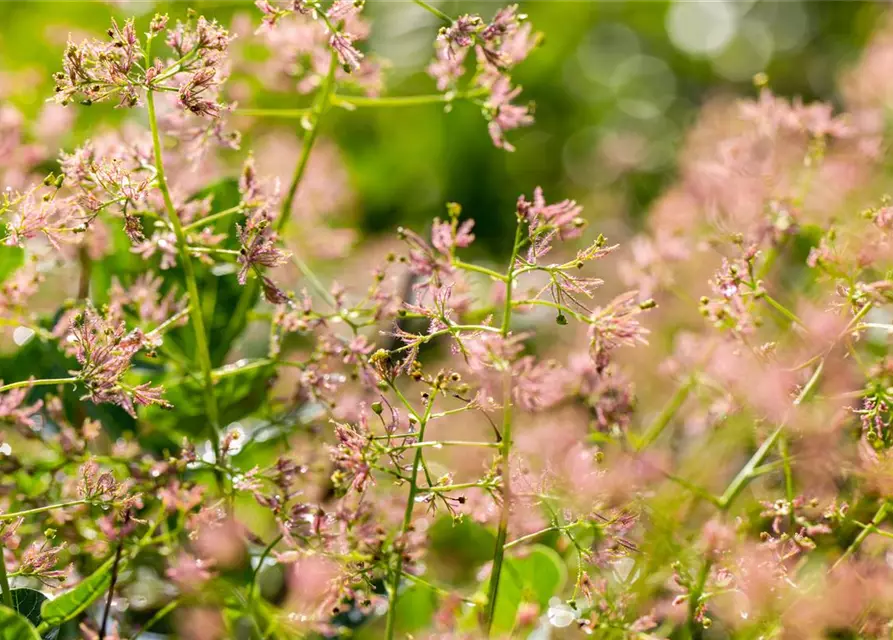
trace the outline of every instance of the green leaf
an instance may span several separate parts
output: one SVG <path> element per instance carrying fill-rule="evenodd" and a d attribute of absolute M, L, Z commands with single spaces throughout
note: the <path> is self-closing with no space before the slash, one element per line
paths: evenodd
<path fill-rule="evenodd" d="M 236 371 L 217 380 L 214 386 L 214 393 L 216 397 L 222 424 L 229 424 L 253 413 L 263 405 L 267 398 L 267 384 L 275 369 L 273 363 L 260 367 L 247 368 L 243 371 Z M 182 434 L 202 434 L 207 432 L 207 418 L 202 385 L 191 379 L 186 379 L 176 384 L 165 384 L 165 397 L 173 406 L 173 410 L 167 410 L 156 407 L 147 408 L 144 413 L 145 419 L 155 427 L 167 433 L 175 432 Z"/>
<path fill-rule="evenodd" d="M 27 619 L 15 611 L 5 606 L 0 606 L 0 640 L 41 640 L 39 635 L 34 627 Z"/>
<path fill-rule="evenodd" d="M 429 625 L 436 611 L 437 605 L 437 598 L 435 593 L 429 588 L 419 585 L 413 585 L 401 593 L 397 604 L 397 627 L 401 635 L 420 631 Z"/>
<path fill-rule="evenodd" d="M 111 571 L 115 558 L 110 558 L 90 576 L 81 582 L 78 586 L 54 599 L 44 602 L 41 611 L 44 626 L 57 626 L 76 617 L 106 592 L 110 588 L 112 578 Z"/>
<path fill-rule="evenodd" d="M 506 559 L 503 566 L 495 608 L 493 616 L 492 631 L 494 636 L 508 635 L 513 628 L 522 599 L 523 585 L 520 577 L 516 571 L 511 559 Z"/>
<path fill-rule="evenodd" d="M 493 623 L 493 635 L 509 634 L 514 628 L 518 610 L 522 602 L 535 602 L 544 608 L 552 597 L 560 592 L 566 580 L 566 567 L 560 555 L 554 549 L 541 545 L 533 545 L 525 556 L 505 559 L 499 587 Z"/>
<path fill-rule="evenodd" d="M 28 588 L 19 588 L 11 591 L 11 594 L 15 609 L 20 615 L 24 617 L 36 628 L 42 622 L 41 609 L 43 602 L 47 601 L 48 597 L 40 591 Z M 54 640 L 58 635 L 60 628 L 56 627 L 42 634 L 43 640 Z"/>
<path fill-rule="evenodd" d="M 545 607 L 551 598 L 559 592 L 564 585 L 567 577 L 566 567 L 562 558 L 554 549 L 540 545 L 533 547 L 528 555 L 512 560 L 512 564 L 521 580 L 525 590 L 525 600 L 532 600 Z"/>
<path fill-rule="evenodd" d="M 24 264 L 25 253 L 22 248 L 15 246 L 8 246 L 0 244 L 0 282 L 4 281 Z"/>

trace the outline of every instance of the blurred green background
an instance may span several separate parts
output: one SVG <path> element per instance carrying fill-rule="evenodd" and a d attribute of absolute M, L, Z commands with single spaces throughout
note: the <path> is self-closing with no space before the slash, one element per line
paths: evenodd
<path fill-rule="evenodd" d="M 509 134 L 518 151 L 510 154 L 492 147 L 477 107 L 459 103 L 446 117 L 438 105 L 393 109 L 370 109 L 354 114 L 343 112 L 327 121 L 323 134 L 337 141 L 346 162 L 359 210 L 352 215 L 365 235 L 391 231 L 398 223 L 423 227 L 447 200 L 463 203 L 467 214 L 477 219 L 481 247 L 498 252 L 511 241 L 506 232 L 516 197 L 542 184 L 548 199 L 572 197 L 587 205 L 588 218 L 604 225 L 609 236 L 617 225 L 639 227 L 650 202 L 673 177 L 675 158 L 686 130 L 704 99 L 713 94 L 753 95 L 752 75 L 765 70 L 776 93 L 835 101 L 835 83 L 840 72 L 852 63 L 884 12 L 884 3 L 773 1 L 730 2 L 521 2 L 521 9 L 545 36 L 544 45 L 516 70 L 515 80 L 536 106 L 536 125 Z M 257 27 L 260 14 L 247 2 L 0 2 L 0 98 L 34 117 L 52 90 L 51 72 L 57 71 L 68 34 L 102 36 L 112 17 L 137 16 L 142 31 L 155 10 L 179 17 L 190 7 L 227 25 L 238 19 Z M 373 34 L 365 49 L 391 61 L 385 77 L 388 95 L 432 94 L 433 82 L 424 72 L 439 24 L 436 18 L 408 1 L 369 1 L 364 13 L 372 20 Z M 71 149 L 99 125 L 134 115 L 106 104 L 80 109 L 74 126 L 62 141 Z M 292 94 L 262 92 L 254 81 L 250 106 L 302 106 L 308 99 Z M 501 5 L 494 2 L 442 2 L 437 5 L 448 14 L 479 12 L 488 19 Z M 259 126 L 296 129 L 296 121 L 268 121 Z M 252 132 L 248 132 L 242 150 L 252 147 Z M 244 153 L 233 154 L 233 173 Z M 231 81 L 252 82 L 236 73 Z"/>

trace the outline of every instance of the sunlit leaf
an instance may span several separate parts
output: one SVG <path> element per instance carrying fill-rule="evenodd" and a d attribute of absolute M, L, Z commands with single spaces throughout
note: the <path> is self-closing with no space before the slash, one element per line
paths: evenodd
<path fill-rule="evenodd" d="M 51 626 L 56 626 L 74 618 L 82 612 L 105 593 L 111 586 L 112 576 L 111 572 L 114 559 L 109 559 L 92 574 L 73 589 L 52 600 L 44 602 L 41 610 L 44 624 Z"/>
<path fill-rule="evenodd" d="M 41 640 L 40 636 L 33 625 L 24 617 L 15 611 L 5 606 L 0 606 L 0 640 Z"/>

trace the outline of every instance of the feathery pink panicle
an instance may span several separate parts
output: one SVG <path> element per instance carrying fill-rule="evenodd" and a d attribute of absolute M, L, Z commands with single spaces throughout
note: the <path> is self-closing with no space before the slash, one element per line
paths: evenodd
<path fill-rule="evenodd" d="M 354 36 L 348 33 L 341 33 L 335 32 L 330 37 L 329 44 L 332 49 L 336 53 L 343 68 L 355 70 L 360 68 L 360 64 L 363 58 L 363 54 L 356 49 L 353 45 Z"/>
<path fill-rule="evenodd" d="M 856 64 L 844 74 L 842 85 L 844 97 L 848 105 L 857 109 L 883 109 L 888 105 L 893 97 L 893 85 L 883 72 L 893 61 L 893 19 L 888 14 L 882 21 L 881 27 L 872 36 Z"/>
<path fill-rule="evenodd" d="M 213 563 L 181 551 L 175 561 L 165 572 L 166 577 L 173 581 L 181 591 L 188 593 L 197 593 L 203 585 L 214 578 Z"/>
<path fill-rule="evenodd" d="M 167 80 L 177 87 L 180 107 L 194 114 L 213 119 L 218 118 L 222 105 L 216 101 L 217 90 L 225 75 L 221 71 L 231 37 L 216 21 L 210 21 L 203 17 L 179 22 L 165 33 L 165 41 L 177 58 L 168 62 L 146 60 L 132 18 L 121 27 L 113 20 L 108 33 L 109 41 L 88 40 L 79 45 L 69 42 L 63 61 L 63 70 L 55 75 L 57 101 L 65 105 L 76 99 L 87 105 L 117 97 L 119 107 L 135 107 L 142 103 L 142 94 Z M 156 16 L 150 27 L 151 37 L 162 33 L 167 27 L 167 16 Z"/>
<path fill-rule="evenodd" d="M 326 622 L 331 608 L 337 601 L 338 591 L 339 567 L 332 561 L 318 554 L 298 555 L 287 564 L 286 580 L 289 585 L 289 597 L 285 607 L 295 614 L 294 619 L 308 621 L 308 626 Z"/>
<path fill-rule="evenodd" d="M 462 341 L 463 353 L 469 368 L 473 372 L 482 373 L 489 369 L 504 369 L 505 365 L 513 361 L 523 350 L 523 341 L 526 336 L 520 335 L 515 335 L 504 337 L 497 333 L 481 331 L 469 334 L 462 334 Z"/>
<path fill-rule="evenodd" d="M 460 49 L 457 54 L 450 46 L 448 41 L 438 39 L 435 44 L 435 59 L 427 66 L 427 73 L 435 80 L 438 91 L 444 92 L 453 88 L 465 72 L 465 61 L 469 49 Z"/>
<path fill-rule="evenodd" d="M 206 97 L 213 95 L 212 90 L 216 82 L 217 73 L 215 69 L 206 67 L 197 71 L 196 73 L 185 79 L 178 91 L 178 103 L 181 108 L 196 115 L 216 118 L 220 115 L 221 106 L 215 99 Z"/>
<path fill-rule="evenodd" d="M 466 49 L 472 46 L 475 40 L 474 37 L 483 29 L 484 23 L 480 16 L 474 15 L 464 14 L 455 19 L 449 27 L 443 27 L 439 33 L 438 39 L 446 43 L 451 55 L 456 55 L 457 50 Z"/>
<path fill-rule="evenodd" d="M 873 163 L 868 151 L 878 138 L 876 128 L 865 118 L 834 114 L 830 104 L 783 100 L 764 88 L 756 100 L 728 104 L 715 100 L 703 109 L 698 125 L 689 134 L 680 160 L 682 180 L 653 207 L 649 222 L 654 234 L 665 236 L 689 235 L 692 229 L 712 229 L 726 236 L 740 234 L 746 243 L 777 243 L 796 232 L 798 223 L 806 214 L 817 213 L 827 216 L 845 202 L 845 198 L 870 178 Z"/>
<path fill-rule="evenodd" d="M 332 460 L 336 470 L 333 481 L 337 489 L 344 491 L 351 489 L 359 494 L 364 493 L 370 485 L 375 483 L 370 464 L 366 455 L 368 427 L 364 428 L 366 415 L 362 415 L 356 429 L 348 425 L 336 425 L 336 435 L 339 443 L 332 451 Z"/>
<path fill-rule="evenodd" d="M 731 330 L 734 334 L 745 335 L 755 331 L 755 320 L 752 309 L 753 277 L 753 261 L 744 259 L 729 260 L 724 258 L 720 269 L 709 282 L 716 298 L 701 298 L 701 313 L 717 328 Z"/>
<path fill-rule="evenodd" d="M 621 346 L 633 346 L 637 344 L 647 344 L 646 337 L 650 331 L 641 325 L 638 317 L 649 307 L 638 301 L 638 292 L 633 291 L 622 294 L 603 307 L 596 309 L 590 317 L 589 337 L 590 341 L 590 351 L 595 362 L 600 363 L 604 362 L 610 352 Z"/>
<path fill-rule="evenodd" d="M 490 94 L 485 103 L 485 108 L 489 115 L 488 131 L 495 147 L 509 151 L 514 151 L 515 147 L 506 140 L 505 133 L 518 128 L 529 126 L 535 121 L 528 106 L 512 105 L 512 101 L 520 95 L 521 87 L 511 87 L 509 78 L 505 76 L 500 76 L 492 85 Z"/>
<path fill-rule="evenodd" d="M 239 182 L 240 204 L 247 219 L 246 229 L 250 231 L 264 225 L 272 223 L 276 219 L 280 196 L 280 182 L 278 178 L 272 180 L 260 178 L 255 166 L 254 156 L 250 155 L 243 166 Z"/>
<path fill-rule="evenodd" d="M 447 255 L 451 255 L 454 250 L 458 248 L 466 248 L 471 245 L 475 238 L 474 234 L 471 231 L 474 226 L 474 220 L 469 219 L 464 221 L 460 224 L 455 219 L 448 222 L 442 222 L 439 218 L 435 218 L 432 228 L 432 245 L 443 254 Z"/>
<path fill-rule="evenodd" d="M 245 559 L 246 552 L 245 543 L 245 528 L 238 522 L 230 517 L 212 525 L 202 527 L 194 534 L 195 548 L 201 558 L 205 558 L 215 568 L 230 569 L 239 567 Z"/>
<path fill-rule="evenodd" d="M 220 57 L 227 52 L 232 38 L 226 29 L 215 20 L 208 20 L 203 16 L 199 16 L 196 20 L 178 21 L 175 27 L 167 31 L 166 38 L 167 45 L 181 58 L 194 51 L 199 57 L 204 65 L 209 65 L 214 62 L 218 62 Z M 166 26 L 166 16 L 164 16 L 164 26 Z"/>
<path fill-rule="evenodd" d="M 170 406 L 162 397 L 162 387 L 153 387 L 148 383 L 132 386 L 125 384 L 122 379 L 131 367 L 133 357 L 143 348 L 153 346 L 153 342 L 139 328 L 127 333 L 122 323 L 111 321 L 99 315 L 92 307 L 88 306 L 72 318 L 70 326 L 66 329 L 69 349 L 82 367 L 81 371 L 73 372 L 86 387 L 88 393 L 83 397 L 97 404 L 106 402 L 119 405 L 132 415 L 136 416 L 135 405 L 151 405 Z"/>
<path fill-rule="evenodd" d="M 399 226 L 397 232 L 398 237 L 408 245 L 409 249 L 407 261 L 410 273 L 420 277 L 414 285 L 415 289 L 419 290 L 429 287 L 437 289 L 443 286 L 452 277 L 454 270 L 450 261 L 450 254 L 445 255 L 433 247 L 423 238 L 413 231 Z M 437 231 L 438 235 L 443 232 Z M 438 242 L 443 239 L 439 237 Z"/>
<path fill-rule="evenodd" d="M 514 363 L 511 370 L 514 381 L 512 390 L 514 402 L 522 409 L 529 412 L 543 411 L 556 405 L 568 396 L 570 374 L 555 360 L 538 360 L 532 356 L 525 356 Z"/>
<path fill-rule="evenodd" d="M 539 34 L 534 34 L 529 24 L 523 23 L 526 16 L 517 13 L 517 5 L 511 5 L 498 11 L 490 23 L 486 23 L 479 15 L 461 15 L 449 26 L 441 29 L 435 42 L 435 58 L 429 65 L 427 71 L 435 80 L 439 91 L 457 90 L 460 79 L 465 75 L 467 54 L 474 47 L 476 67 L 474 77 L 475 87 L 484 95 L 483 112 L 488 121 L 488 129 L 494 146 L 511 152 L 515 149 L 505 138 L 504 133 L 534 123 L 530 107 L 511 104 L 521 91 L 520 87 L 512 87 L 509 75 L 514 66 L 524 60 L 540 39 Z"/>
<path fill-rule="evenodd" d="M 137 244 L 145 240 L 141 221 L 130 212 L 146 207 L 151 195 L 150 184 L 154 176 L 148 168 L 152 162 L 152 146 L 147 131 L 129 131 L 101 136 L 93 140 L 89 140 L 70 154 L 62 153 L 60 162 L 65 178 L 65 184 L 76 192 L 69 202 L 69 206 L 76 212 L 80 230 L 88 233 L 98 217 L 104 212 L 116 213 L 123 218 L 123 229 L 132 243 Z"/>
<path fill-rule="evenodd" d="M 556 232 L 561 240 L 580 236 L 584 222 L 580 215 L 584 209 L 573 200 L 566 200 L 553 204 L 547 204 L 541 186 L 534 189 L 533 200 L 529 202 L 524 195 L 519 197 L 517 207 L 518 215 L 527 220 L 530 235 L 535 236 L 542 228 L 547 231 L 547 237 L 551 240 L 551 234 Z M 538 257 L 546 252 L 536 252 Z"/>
<path fill-rule="evenodd" d="M 66 198 L 56 198 L 62 181 L 54 178 L 50 181 L 50 175 L 43 184 L 34 185 L 23 193 L 5 193 L 0 201 L 0 215 L 4 215 L 6 231 L 4 245 L 24 247 L 27 241 L 40 237 L 44 238 L 57 250 L 61 250 L 61 243 L 71 241 L 74 235 L 70 228 L 83 223 L 84 218 L 80 216 L 75 203 Z"/>
<path fill-rule="evenodd" d="M 202 504 L 205 491 L 204 487 L 200 485 L 196 485 L 189 488 L 182 486 L 179 480 L 172 480 L 169 485 L 160 489 L 159 496 L 165 508 L 170 512 L 182 511 L 187 512 L 191 511 L 196 507 Z"/>
<path fill-rule="evenodd" d="M 69 571 L 56 569 L 59 554 L 68 546 L 64 543 L 58 546 L 52 546 L 47 539 L 42 543 L 36 542 L 29 546 L 22 555 L 19 570 L 22 575 L 33 577 L 44 583 L 61 582 L 67 577 Z"/>
<path fill-rule="evenodd" d="M 258 271 L 262 268 L 273 268 L 285 264 L 288 260 L 290 254 L 276 246 L 277 236 L 266 224 L 252 229 L 247 226 L 236 225 L 238 238 L 242 245 L 238 261 L 242 266 L 238 275 L 239 284 L 245 285 L 249 271 Z"/>
<path fill-rule="evenodd" d="M 129 486 L 130 480 L 119 483 L 110 471 L 102 471 L 95 459 L 90 458 L 80 467 L 79 474 L 80 479 L 77 488 L 77 492 L 80 497 L 87 500 L 97 502 L 113 503 L 123 509 L 141 506 L 139 494 L 131 494 Z"/>
<path fill-rule="evenodd" d="M 109 42 L 90 40 L 77 45 L 69 41 L 63 60 L 63 70 L 54 76 L 56 83 L 56 100 L 65 105 L 80 95 L 87 105 L 116 96 L 119 101 L 118 106 L 134 107 L 139 103 L 140 82 L 133 74 L 135 62 L 140 54 L 140 45 L 132 19 L 126 21 L 122 29 L 113 18 L 112 26 L 108 31 Z"/>
<path fill-rule="evenodd" d="M 277 4 L 261 0 L 255 4 L 263 13 L 262 25 L 258 30 L 267 41 L 274 63 L 265 65 L 259 71 L 267 77 L 270 83 L 281 84 L 284 77 L 297 78 L 298 92 L 308 93 L 317 88 L 328 73 L 330 54 L 336 55 L 341 66 L 335 74 L 336 82 L 356 85 L 371 97 L 380 93 L 382 83 L 379 63 L 366 57 L 354 44 L 368 38 L 369 26 L 360 14 L 365 3 L 351 0 L 335 0 L 325 14 L 325 20 L 317 19 L 317 8 L 309 6 L 300 0 L 284 4 Z"/>
<path fill-rule="evenodd" d="M 35 264 L 31 263 L 17 270 L 8 277 L 4 282 L 0 283 L 0 318 L 13 318 L 18 314 L 27 312 L 29 299 L 37 293 L 40 285 L 44 280 L 44 276 L 37 268 Z"/>
<path fill-rule="evenodd" d="M 218 608 L 196 605 L 178 609 L 175 618 L 175 627 L 179 636 L 191 640 L 223 640 L 227 639 L 228 629 L 227 624 L 224 619 L 222 611 Z"/>
<path fill-rule="evenodd" d="M 43 406 L 43 401 L 39 400 L 32 404 L 28 405 L 23 404 L 30 390 L 28 387 L 24 387 L 0 393 L 0 421 L 5 422 L 10 422 L 25 428 L 34 428 L 37 424 L 35 417 Z M 2 380 L 0 380 L 0 386 L 4 386 Z"/>
<path fill-rule="evenodd" d="M 744 400 L 746 405 L 759 414 L 779 422 L 789 413 L 793 400 L 792 394 L 797 380 L 795 372 L 788 369 L 778 362 L 761 362 L 756 354 L 734 342 L 721 342 L 712 349 L 707 366 L 707 371 L 723 383 L 735 396 Z M 762 384 L 756 385 L 750 383 L 754 380 L 760 380 Z"/>

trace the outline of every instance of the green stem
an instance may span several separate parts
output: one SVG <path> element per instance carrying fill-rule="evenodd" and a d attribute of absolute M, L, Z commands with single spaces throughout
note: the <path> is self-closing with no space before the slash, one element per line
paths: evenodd
<path fill-rule="evenodd" d="M 257 579 L 265 561 L 276 545 L 283 539 L 283 535 L 279 534 L 266 546 L 259 557 L 257 566 L 252 573 L 251 579 L 248 588 L 247 603 L 249 611 L 257 594 L 260 590 L 257 584 Z"/>
<path fill-rule="evenodd" d="M 640 451 L 646 448 L 655 441 L 669 424 L 689 396 L 696 383 L 696 376 L 689 376 L 679 387 L 663 409 L 647 428 L 640 438 L 635 449 Z"/>
<path fill-rule="evenodd" d="M 801 404 L 810 394 L 817 384 L 823 370 L 825 362 L 823 358 L 809 379 L 793 403 L 796 406 Z"/>
<path fill-rule="evenodd" d="M 0 547 L 0 590 L 2 590 L 2 601 L 5 606 L 11 609 L 14 609 L 14 605 L 11 594 L 5 561 L 3 553 L 3 547 Z"/>
<path fill-rule="evenodd" d="M 159 335 L 165 332 L 167 329 L 175 324 L 190 313 L 190 305 L 187 305 L 187 307 L 176 313 L 147 334 L 147 336 L 152 336 Z"/>
<path fill-rule="evenodd" d="M 423 0 L 413 0 L 414 3 L 449 24 L 454 23 L 452 18 L 435 7 L 429 4 Z"/>
<path fill-rule="evenodd" d="M 131 640 L 137 640 L 143 633 L 147 632 L 177 607 L 180 603 L 180 601 L 175 599 L 166 605 L 155 614 L 136 634 L 132 636 Z"/>
<path fill-rule="evenodd" d="M 493 270 L 478 265 L 467 263 L 457 259 L 453 259 L 453 266 L 457 267 L 466 271 L 470 271 L 480 273 L 488 276 L 494 279 L 505 282 L 506 280 L 506 276 Z"/>
<path fill-rule="evenodd" d="M 390 353 L 398 353 L 412 348 L 421 344 L 426 344 L 436 338 L 447 335 L 453 335 L 458 338 L 456 332 L 463 331 L 471 331 L 490 332 L 495 333 L 501 331 L 497 328 L 486 325 L 451 325 L 445 329 L 441 329 L 427 334 L 422 334 L 418 335 L 417 340 L 394 349 Z"/>
<path fill-rule="evenodd" d="M 427 588 L 434 592 L 445 596 L 458 595 L 453 592 L 435 585 L 419 577 L 409 573 L 404 573 L 403 576 L 409 580 Z M 470 605 L 475 606 L 478 604 L 475 600 L 465 597 L 459 596 L 462 601 Z"/>
<path fill-rule="evenodd" d="M 440 448 L 444 446 L 458 446 L 481 447 L 491 448 L 500 446 L 499 443 L 471 441 L 462 441 L 443 440 L 437 441 L 418 442 L 406 445 L 400 445 L 392 448 L 392 451 L 429 447 L 432 448 Z"/>
<path fill-rule="evenodd" d="M 207 247 L 188 245 L 187 250 L 192 254 L 224 255 L 237 256 L 241 256 L 240 252 L 236 250 L 213 247 Z"/>
<path fill-rule="evenodd" d="M 290 216 L 296 193 L 306 170 L 311 152 L 318 136 L 320 123 L 323 115 L 331 104 L 331 98 L 334 87 L 334 74 L 337 67 L 337 57 L 333 52 L 330 57 L 329 70 L 312 111 L 312 122 L 310 128 L 305 133 L 300 157 L 288 189 L 282 203 L 279 220 L 276 225 L 276 231 L 281 234 Z"/>
<path fill-rule="evenodd" d="M 286 118 L 305 118 L 313 113 L 313 108 L 307 108 L 287 109 L 269 108 L 248 108 L 244 109 L 237 109 L 233 112 L 237 115 L 263 117 Z"/>
<path fill-rule="evenodd" d="M 471 91 L 408 96 L 388 96 L 378 97 L 333 95 L 332 101 L 335 106 L 358 107 L 404 107 L 448 103 L 460 99 L 471 99 L 486 95 L 486 90 L 476 89 Z"/>
<path fill-rule="evenodd" d="M 582 314 L 566 306 L 551 300 L 539 299 L 527 299 L 527 300 L 513 301 L 513 307 L 538 306 L 543 306 L 553 308 L 562 313 L 569 315 L 577 320 L 581 322 L 588 322 L 588 318 Z"/>
<path fill-rule="evenodd" d="M 795 489 L 789 448 L 787 438 L 783 436 L 779 438 L 779 452 L 782 457 L 785 484 L 786 498 L 789 504 L 790 515 L 789 522 L 792 536 L 796 531 L 796 517 L 793 506 L 793 502 L 795 497 Z"/>
<path fill-rule="evenodd" d="M 693 590 L 689 594 L 689 629 L 692 640 L 703 636 L 703 626 L 696 621 L 696 617 L 700 602 L 712 564 L 711 559 L 706 559 L 703 564 L 695 585 Z"/>
<path fill-rule="evenodd" d="M 87 500 L 77 500 L 68 502 L 55 504 L 17 512 L 9 512 L 0 514 L 0 521 L 10 520 L 46 512 L 52 510 L 87 504 Z"/>
<path fill-rule="evenodd" d="M 388 640 L 393 640 L 395 631 L 399 588 L 403 569 L 403 553 L 395 540 L 396 558 L 390 588 L 389 604 L 386 621 L 386 630 L 385 635 Z M 416 497 L 418 493 L 418 475 L 422 462 L 423 448 L 417 448 L 413 461 L 409 482 L 410 486 L 400 534 L 398 539 L 405 539 L 410 527 Z M 423 416 L 419 417 L 416 411 L 403 399 L 402 394 L 398 394 L 413 416 L 417 418 L 419 422 L 418 439 L 424 440 L 425 429 L 428 423 L 433 405 L 433 394 L 429 400 Z"/>
<path fill-rule="evenodd" d="M 335 307 L 335 300 L 330 291 L 326 288 L 308 265 L 295 253 L 293 253 L 292 260 L 304 277 L 310 282 L 311 286 L 324 301 L 331 306 Z"/>
<path fill-rule="evenodd" d="M 767 293 L 762 296 L 770 306 L 792 323 L 804 328 L 806 327 L 803 321 L 798 318 L 795 314 Z"/>
<path fill-rule="evenodd" d="M 554 532 L 567 532 L 568 530 L 578 526 L 582 526 L 586 523 L 580 522 L 573 522 L 566 525 L 553 525 L 532 533 L 520 537 L 505 544 L 503 549 L 507 550 L 513 547 L 534 539 L 547 533 Z"/>
<path fill-rule="evenodd" d="M 893 333 L 893 324 L 875 323 L 862 323 L 856 326 L 856 330 L 862 330 L 871 328 L 884 330 L 889 333 Z"/>
<path fill-rule="evenodd" d="M 478 482 L 469 482 L 467 483 L 461 483 L 446 485 L 436 485 L 425 488 L 423 492 L 430 493 L 446 493 L 476 488 L 482 488 L 489 485 Z"/>
<path fill-rule="evenodd" d="M 190 231 L 222 218 L 233 214 L 242 212 L 243 208 L 241 204 L 234 207 L 215 213 L 184 226 L 184 231 Z"/>
<path fill-rule="evenodd" d="M 833 571 L 857 550 L 868 535 L 870 535 L 886 518 L 888 509 L 888 505 L 885 500 L 878 509 L 869 526 L 863 528 L 852 543 L 834 564 L 830 570 Z"/>
<path fill-rule="evenodd" d="M 219 463 L 219 421 L 218 410 L 214 393 L 211 360 L 195 272 L 185 232 L 170 193 L 165 175 L 161 142 L 154 101 L 153 91 L 147 91 L 146 99 L 153 144 L 158 187 L 162 194 L 167 213 L 175 234 L 190 302 L 190 316 L 195 335 L 197 358 L 203 374 L 205 403 L 210 425 L 210 434 L 216 458 Z"/>
<path fill-rule="evenodd" d="M 780 425 L 766 440 L 753 455 L 746 465 L 739 472 L 727 488 L 719 500 L 719 506 L 722 511 L 726 511 L 734 500 L 745 487 L 752 477 L 754 471 L 758 465 L 760 465 L 781 436 L 783 431 L 784 425 Z"/>
<path fill-rule="evenodd" d="M 79 380 L 75 377 L 69 377 L 67 378 L 46 379 L 28 380 L 20 381 L 0 386 L 0 393 L 20 388 L 26 387 L 49 386 L 63 384 L 75 383 Z"/>
<path fill-rule="evenodd" d="M 489 585 L 485 624 L 487 636 L 491 634 L 495 613 L 500 580 L 503 566 L 511 499 L 510 474 L 510 458 L 512 442 L 512 386 L 513 378 L 510 364 L 506 363 L 503 386 L 503 425 L 501 435 L 500 455 L 502 459 L 502 506 L 495 547 Z M 509 335 L 512 312 L 512 299 L 515 264 L 521 243 L 522 221 L 520 217 L 516 222 L 516 232 L 505 278 L 505 296 L 502 323 L 500 332 L 504 339 Z"/>
<path fill-rule="evenodd" d="M 337 68 L 337 54 L 331 53 L 329 69 L 311 113 L 312 120 L 309 128 L 304 133 L 301 153 L 291 181 L 282 203 L 279 218 L 276 223 L 276 232 L 281 235 L 289 220 L 296 193 L 305 173 L 311 152 L 318 136 L 320 123 L 325 112 L 331 104 L 331 97 L 334 87 L 334 75 Z M 238 320 L 247 313 L 257 293 L 259 285 L 257 279 L 251 279 L 243 288 L 230 323 L 227 328 L 224 342 L 231 340 L 238 327 Z M 293 253 L 295 262 L 306 277 L 313 272 Z M 318 279 L 314 276 L 310 279 L 313 284 L 318 283 Z"/>

